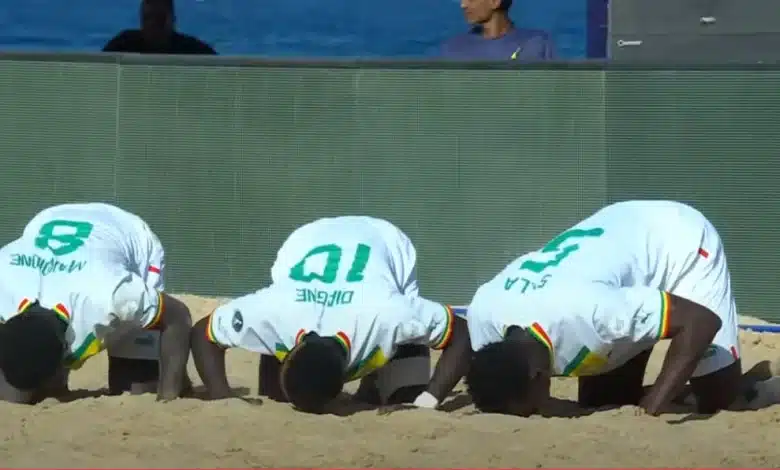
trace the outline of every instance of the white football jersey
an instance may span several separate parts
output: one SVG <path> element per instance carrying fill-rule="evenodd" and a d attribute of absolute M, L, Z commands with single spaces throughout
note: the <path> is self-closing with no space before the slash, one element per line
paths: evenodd
<path fill-rule="evenodd" d="M 43 210 L 34 216 L 24 229 L 22 239 L 31 240 L 33 249 L 19 252 L 19 264 L 38 266 L 42 274 L 53 270 L 70 271 L 92 259 L 109 265 L 120 265 L 142 277 L 153 288 L 164 291 L 165 252 L 159 239 L 145 221 L 138 216 L 115 206 L 103 203 L 76 203 L 54 206 Z"/>
<path fill-rule="evenodd" d="M 106 203 L 56 205 L 37 214 L 25 228 L 21 237 L 0 249 L 0 320 L 4 321 L 23 310 L 36 300 L 44 307 L 55 311 L 70 324 L 66 335 L 70 347 L 65 362 L 72 367 L 77 367 L 127 332 L 137 328 L 151 328 L 158 322 L 162 311 L 162 296 L 164 265 L 164 251 L 157 237 L 139 217 Z"/>
<path fill-rule="evenodd" d="M 411 241 L 403 232 L 388 221 L 366 216 L 343 216 L 316 220 L 293 231 L 280 248 L 271 270 L 273 284 L 291 282 L 309 291 L 308 295 L 322 299 L 335 292 L 353 292 L 366 281 L 374 286 L 385 285 L 389 290 L 408 295 L 417 295 L 418 289 L 416 275 L 416 251 Z"/>
<path fill-rule="evenodd" d="M 667 335 L 669 298 L 666 292 L 641 286 L 618 288 L 599 283 L 571 283 L 562 288 L 553 286 L 524 293 L 519 289 L 506 289 L 500 282 L 484 284 L 476 293 L 468 310 L 468 325 L 472 348 L 476 351 L 488 344 L 502 340 L 511 326 L 523 327 L 550 350 L 554 374 L 565 376 L 579 376 L 603 373 L 621 365 Z"/>
<path fill-rule="evenodd" d="M 395 354 L 397 346 L 403 344 L 424 344 L 436 349 L 445 348 L 451 337 L 454 318 L 450 307 L 415 296 L 408 296 L 383 289 L 371 292 L 366 291 L 363 296 L 348 304 L 330 306 L 295 297 L 295 284 L 279 283 L 236 299 L 216 309 L 209 318 L 207 337 L 212 342 L 226 348 L 238 347 L 283 360 L 291 349 L 309 332 L 336 338 L 348 352 L 350 380 L 360 378 L 381 367 Z"/>
<path fill-rule="evenodd" d="M 607 295 L 606 286 L 614 290 L 611 297 L 628 295 L 626 288 L 650 288 L 656 297 L 666 292 L 685 298 L 708 308 L 722 318 L 723 325 L 713 342 L 713 349 L 697 368 L 694 376 L 704 375 L 734 362 L 739 356 L 738 319 L 722 242 L 714 226 L 696 209 L 675 201 L 626 201 L 610 205 L 560 234 L 540 249 L 519 257 L 488 283 L 491 287 L 482 289 L 482 303 L 488 302 L 485 292 L 493 292 L 498 299 L 502 295 L 520 295 L 529 311 L 519 312 L 520 300 L 512 312 L 520 318 L 530 314 L 542 326 L 541 317 L 554 316 L 561 306 L 572 300 L 566 292 L 571 289 L 581 293 L 583 284 Z M 471 304 L 468 313 L 470 328 L 479 335 L 492 335 L 485 338 L 478 337 L 476 344 L 498 341 L 504 336 L 478 324 L 484 320 Z M 646 306 L 635 299 L 628 304 L 621 321 L 627 324 L 637 321 L 632 315 L 645 315 Z M 601 314 L 606 310 L 618 315 L 610 305 L 601 305 L 591 296 L 585 296 L 589 299 L 581 308 Z M 626 359 L 622 354 L 609 363 Z M 528 299 L 535 299 L 538 307 L 534 308 Z M 549 299 L 550 295 L 565 297 L 560 299 Z M 605 297 L 604 302 L 618 303 Z M 573 311 L 572 320 L 580 314 Z"/>

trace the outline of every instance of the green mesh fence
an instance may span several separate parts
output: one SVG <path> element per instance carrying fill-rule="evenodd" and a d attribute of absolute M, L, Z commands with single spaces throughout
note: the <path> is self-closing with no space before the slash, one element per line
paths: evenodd
<path fill-rule="evenodd" d="M 762 253 L 772 240 L 771 145 L 778 134 L 771 119 L 780 100 L 773 94 L 774 72 L 722 72 L 604 71 L 594 68 L 551 69 L 477 65 L 248 63 L 222 58 L 134 58 L 17 55 L 0 59 L 0 149 L 6 160 L 0 192 L 6 202 L 0 209 L 0 242 L 12 239 L 35 211 L 58 202 L 99 200 L 113 202 L 144 217 L 161 237 L 168 253 L 170 290 L 215 295 L 236 295 L 267 284 L 276 249 L 293 228 L 318 217 L 342 214 L 367 214 L 389 219 L 408 233 L 418 247 L 421 284 L 425 295 L 452 302 L 467 303 L 475 288 L 520 253 L 530 250 L 611 200 L 640 196 L 662 197 L 694 202 L 719 226 L 727 244 L 741 307 L 771 318 L 774 295 L 768 287 L 777 255 Z"/>
<path fill-rule="evenodd" d="M 660 198 L 680 200 L 696 207 L 711 220 L 724 240 L 738 306 L 742 313 L 780 321 L 780 292 L 775 284 L 780 273 L 780 254 L 776 247 L 780 217 L 780 100 L 780 70 L 691 70 L 687 71 L 610 71 L 607 79 L 608 195 L 610 200 L 637 198 Z"/>

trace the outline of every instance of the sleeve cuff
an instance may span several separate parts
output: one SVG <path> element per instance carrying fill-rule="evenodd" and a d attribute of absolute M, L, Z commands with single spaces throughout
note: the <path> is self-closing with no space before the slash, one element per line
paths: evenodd
<path fill-rule="evenodd" d="M 157 294 L 157 305 L 155 313 L 151 320 L 143 328 L 149 330 L 156 328 L 160 326 L 164 310 L 164 302 L 163 295 L 160 291 Z"/>
<path fill-rule="evenodd" d="M 430 348 L 438 350 L 445 349 L 449 344 L 452 338 L 453 331 L 455 318 L 453 309 L 448 305 L 442 305 L 446 313 L 446 321 L 444 329 L 439 341 L 430 346 L 432 347 Z"/>
<path fill-rule="evenodd" d="M 215 334 L 214 325 L 214 315 L 216 312 L 216 310 L 209 314 L 207 323 L 205 331 L 205 335 L 207 340 L 212 343 L 223 348 L 227 348 L 218 341 Z"/>
<path fill-rule="evenodd" d="M 661 292 L 660 319 L 658 331 L 658 339 L 665 339 L 669 337 L 669 316 L 671 304 L 670 294 L 662 290 Z"/>

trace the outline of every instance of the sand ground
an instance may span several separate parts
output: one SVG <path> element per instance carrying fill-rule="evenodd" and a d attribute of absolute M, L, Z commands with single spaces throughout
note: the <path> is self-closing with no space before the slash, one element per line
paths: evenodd
<path fill-rule="evenodd" d="M 344 410 L 344 415 L 311 416 L 294 412 L 288 405 L 253 399 L 257 383 L 257 358 L 243 351 L 229 351 L 227 360 L 231 384 L 246 391 L 248 400 L 234 399 L 212 403 L 188 398 L 167 404 L 156 403 L 152 395 L 107 397 L 95 392 L 106 384 L 106 354 L 94 358 L 71 376 L 71 387 L 80 398 L 64 403 L 49 400 L 34 407 L 0 403 L 3 424 L 0 433 L 0 466 L 9 467 L 267 467 L 271 466 L 450 467 L 647 466 L 771 467 L 780 465 L 780 448 L 773 440 L 780 427 L 780 405 L 756 411 L 724 412 L 704 421 L 684 413 L 663 415 L 659 418 L 635 415 L 635 408 L 627 407 L 578 416 L 570 401 L 576 394 L 575 380 L 556 380 L 553 391 L 560 400 L 547 411 L 557 417 L 521 418 L 476 414 L 461 392 L 449 400 L 454 412 L 411 410 L 381 416 L 374 410 Z M 741 334 L 746 369 L 762 360 L 773 361 L 780 357 L 780 335 L 745 333 Z M 181 297 L 191 308 L 196 319 L 207 314 L 221 301 L 186 295 Z M 651 381 L 658 369 L 662 355 L 657 350 L 651 362 Z M 197 377 L 191 366 L 191 377 Z"/>

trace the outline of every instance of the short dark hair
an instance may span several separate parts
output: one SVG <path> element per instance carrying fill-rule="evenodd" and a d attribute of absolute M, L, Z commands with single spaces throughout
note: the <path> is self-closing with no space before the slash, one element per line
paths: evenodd
<path fill-rule="evenodd" d="M 490 413 L 504 413 L 509 403 L 525 395 L 531 382 L 529 364 L 525 361 L 518 361 L 517 347 L 522 347 L 515 342 L 505 341 L 490 343 L 475 353 L 466 378 L 467 389 L 476 407 L 480 411 Z"/>
<path fill-rule="evenodd" d="M 298 409 L 305 412 L 318 413 L 323 411 L 325 405 L 337 397 L 342 390 L 344 385 L 346 372 L 346 354 L 340 344 L 333 338 L 310 335 L 294 348 L 282 363 L 281 380 L 283 391 L 288 400 Z"/>
<path fill-rule="evenodd" d="M 63 363 L 66 345 L 64 334 L 66 327 L 54 311 L 45 309 L 35 303 L 23 313 L 13 316 L 4 324 L 0 326 L 0 367 L 8 384 L 20 390 L 33 390 L 38 388 L 54 376 Z"/>
<path fill-rule="evenodd" d="M 498 9 L 503 11 L 507 11 L 511 8 L 513 0 L 502 0 L 500 4 Z"/>

